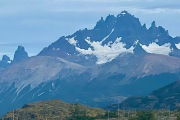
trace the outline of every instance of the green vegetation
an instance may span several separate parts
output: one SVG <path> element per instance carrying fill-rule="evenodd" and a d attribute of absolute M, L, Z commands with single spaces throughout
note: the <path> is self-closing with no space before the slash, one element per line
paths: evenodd
<path fill-rule="evenodd" d="M 174 111 L 164 110 L 141 111 L 129 110 L 119 110 L 119 114 L 118 111 L 107 111 L 102 109 L 89 107 L 84 105 L 76 104 L 68 104 L 63 102 L 59 100 L 52 100 L 50 101 L 38 102 L 25 105 L 20 109 L 15 110 L 3 116 L 0 120 L 180 120 L 180 111 L 178 110 Z"/>
<path fill-rule="evenodd" d="M 139 111 L 141 112 L 137 112 L 137 114 L 133 117 L 132 117 L 128 120 L 155 120 L 155 114 L 151 111 Z"/>
<path fill-rule="evenodd" d="M 15 110 L 11 112 L 10 112 L 4 116 L 3 117 L 4 120 L 13 120 L 13 116 L 15 118 L 14 120 L 23 120 L 82 120 L 93 120 L 95 117 L 104 115 L 106 111 L 101 109 L 88 107 L 83 105 L 77 104 L 68 104 L 63 102 L 59 100 L 50 100 L 52 101 L 38 102 L 25 105 L 20 109 Z M 88 119 L 83 119 L 86 118 Z"/>

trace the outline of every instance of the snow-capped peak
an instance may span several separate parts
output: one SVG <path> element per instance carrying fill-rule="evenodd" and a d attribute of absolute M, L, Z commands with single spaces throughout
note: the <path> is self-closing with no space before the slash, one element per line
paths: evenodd
<path fill-rule="evenodd" d="M 143 26 L 140 22 L 139 18 L 137 18 L 126 11 L 122 11 L 116 18 L 114 15 L 110 15 L 105 18 L 105 20 L 102 16 L 93 29 L 85 29 L 78 31 L 73 34 L 66 37 L 62 37 L 57 41 L 48 47 L 48 49 L 44 49 L 39 55 L 57 56 L 67 60 L 67 61 L 71 61 L 77 63 L 85 62 L 84 56 L 89 55 L 93 58 L 90 60 L 94 64 L 97 58 L 97 64 L 105 63 L 110 61 L 123 52 L 134 52 L 134 54 L 141 52 L 144 53 L 150 53 L 170 55 L 176 56 L 180 56 L 180 52 L 176 49 L 173 50 L 175 47 L 179 49 L 180 38 L 174 38 L 170 36 L 167 31 L 161 26 L 157 26 L 157 24 L 153 21 L 150 28 L 147 28 L 145 24 Z M 59 48 L 59 51 L 52 49 L 54 48 Z M 74 60 L 76 56 L 79 60 L 75 61 Z M 94 60 L 94 55 L 96 57 Z M 116 40 L 120 39 L 120 41 Z"/>

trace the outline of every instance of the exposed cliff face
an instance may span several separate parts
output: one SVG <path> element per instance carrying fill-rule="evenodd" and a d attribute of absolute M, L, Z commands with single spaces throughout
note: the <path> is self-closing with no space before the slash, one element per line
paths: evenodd
<path fill-rule="evenodd" d="M 10 59 L 7 55 L 3 55 L 2 60 L 0 62 L 0 71 L 7 67 L 11 64 L 12 61 Z"/>
<path fill-rule="evenodd" d="M 3 55 L 2 60 L 0 62 L 0 71 L 6 68 L 11 65 L 22 61 L 28 58 L 28 53 L 26 52 L 24 47 L 22 46 L 18 46 L 18 47 L 14 54 L 14 59 L 13 60 L 9 59 L 11 58 L 6 55 Z"/>
<path fill-rule="evenodd" d="M 18 48 L 15 52 L 13 62 L 11 63 L 17 63 L 22 61 L 23 60 L 24 60 L 28 58 L 28 53 L 26 52 L 24 47 L 22 46 L 18 46 Z"/>

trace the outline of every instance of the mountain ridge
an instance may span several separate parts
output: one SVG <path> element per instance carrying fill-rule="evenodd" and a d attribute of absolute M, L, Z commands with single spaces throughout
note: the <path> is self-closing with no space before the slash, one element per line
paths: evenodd
<path fill-rule="evenodd" d="M 144 62 L 149 64 L 147 60 L 152 61 L 147 57 L 158 58 L 161 62 L 164 58 L 168 58 L 167 61 L 173 61 L 167 65 L 166 61 L 161 63 L 163 67 L 156 66 L 152 67 L 146 67 L 148 71 L 146 74 L 143 74 L 144 64 L 141 64 L 142 60 L 138 64 L 142 65 L 139 70 L 139 71 L 143 71 L 138 75 L 138 70 L 134 75 L 129 74 L 137 70 L 133 63 L 140 60 L 139 56 L 134 57 L 134 54 L 127 54 L 120 56 L 111 62 L 105 64 L 92 66 L 84 66 L 61 59 L 61 58 L 45 56 L 36 56 L 10 66 L 4 70 L 0 74 L 0 104 L 4 112 L 8 111 L 21 106 L 27 103 L 42 100 L 55 99 L 59 98 L 67 102 L 73 102 L 75 101 L 92 106 L 98 107 L 102 107 L 115 102 L 124 100 L 126 97 L 134 95 L 145 95 L 149 93 L 153 90 L 157 89 L 166 85 L 180 78 L 179 74 L 180 72 L 180 58 L 172 57 L 163 55 L 147 54 L 141 58 Z M 150 72 L 157 69 L 162 70 L 157 74 Z M 156 64 L 156 60 L 153 60 L 150 65 L 151 66 Z M 154 86 L 149 85 L 150 81 Z M 134 68 L 130 69 L 133 64 Z M 167 67 L 169 69 L 164 69 Z M 163 80 L 166 78 L 168 80 Z"/>
<path fill-rule="evenodd" d="M 179 36 L 174 38 L 169 35 L 168 31 L 161 26 L 157 27 L 155 21 L 152 22 L 150 28 L 146 28 L 146 25 L 141 25 L 139 19 L 135 17 L 126 11 L 122 11 L 117 17 L 110 15 L 106 17 L 106 19 L 102 18 L 99 20 L 93 29 L 86 29 L 80 30 L 71 35 L 67 36 L 60 37 L 57 41 L 53 43 L 45 49 L 40 52 L 39 55 L 44 56 L 53 56 L 65 58 L 68 62 L 69 61 L 75 62 L 81 64 L 82 61 L 87 60 L 92 61 L 91 64 L 101 64 L 112 61 L 114 59 L 120 54 L 124 52 L 133 53 L 138 53 L 133 51 L 136 50 L 136 44 L 138 43 L 139 50 L 149 53 L 162 54 L 174 56 L 179 57 L 180 51 L 179 46 L 180 40 Z M 74 61 L 72 58 L 76 57 L 80 61 Z M 84 64 L 90 64 L 88 62 Z"/>
<path fill-rule="evenodd" d="M 179 109 L 180 107 L 180 100 L 179 102 L 180 95 L 179 93 L 180 89 L 180 80 L 169 84 L 168 85 L 157 90 L 155 90 L 147 96 L 134 97 L 130 97 L 121 103 L 120 107 L 122 108 L 137 109 L 168 109 L 172 110 Z"/>

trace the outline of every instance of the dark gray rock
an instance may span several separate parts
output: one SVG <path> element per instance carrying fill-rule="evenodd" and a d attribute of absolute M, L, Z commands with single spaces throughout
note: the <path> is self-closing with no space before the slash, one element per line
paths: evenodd
<path fill-rule="evenodd" d="M 18 46 L 17 50 L 15 51 L 14 58 L 12 63 L 17 63 L 22 61 L 28 58 L 28 53 L 26 52 L 24 47 L 22 46 Z"/>
<path fill-rule="evenodd" d="M 12 61 L 10 59 L 7 55 L 3 55 L 2 60 L 0 62 L 0 70 L 1 70 L 7 67 L 11 64 Z"/>

